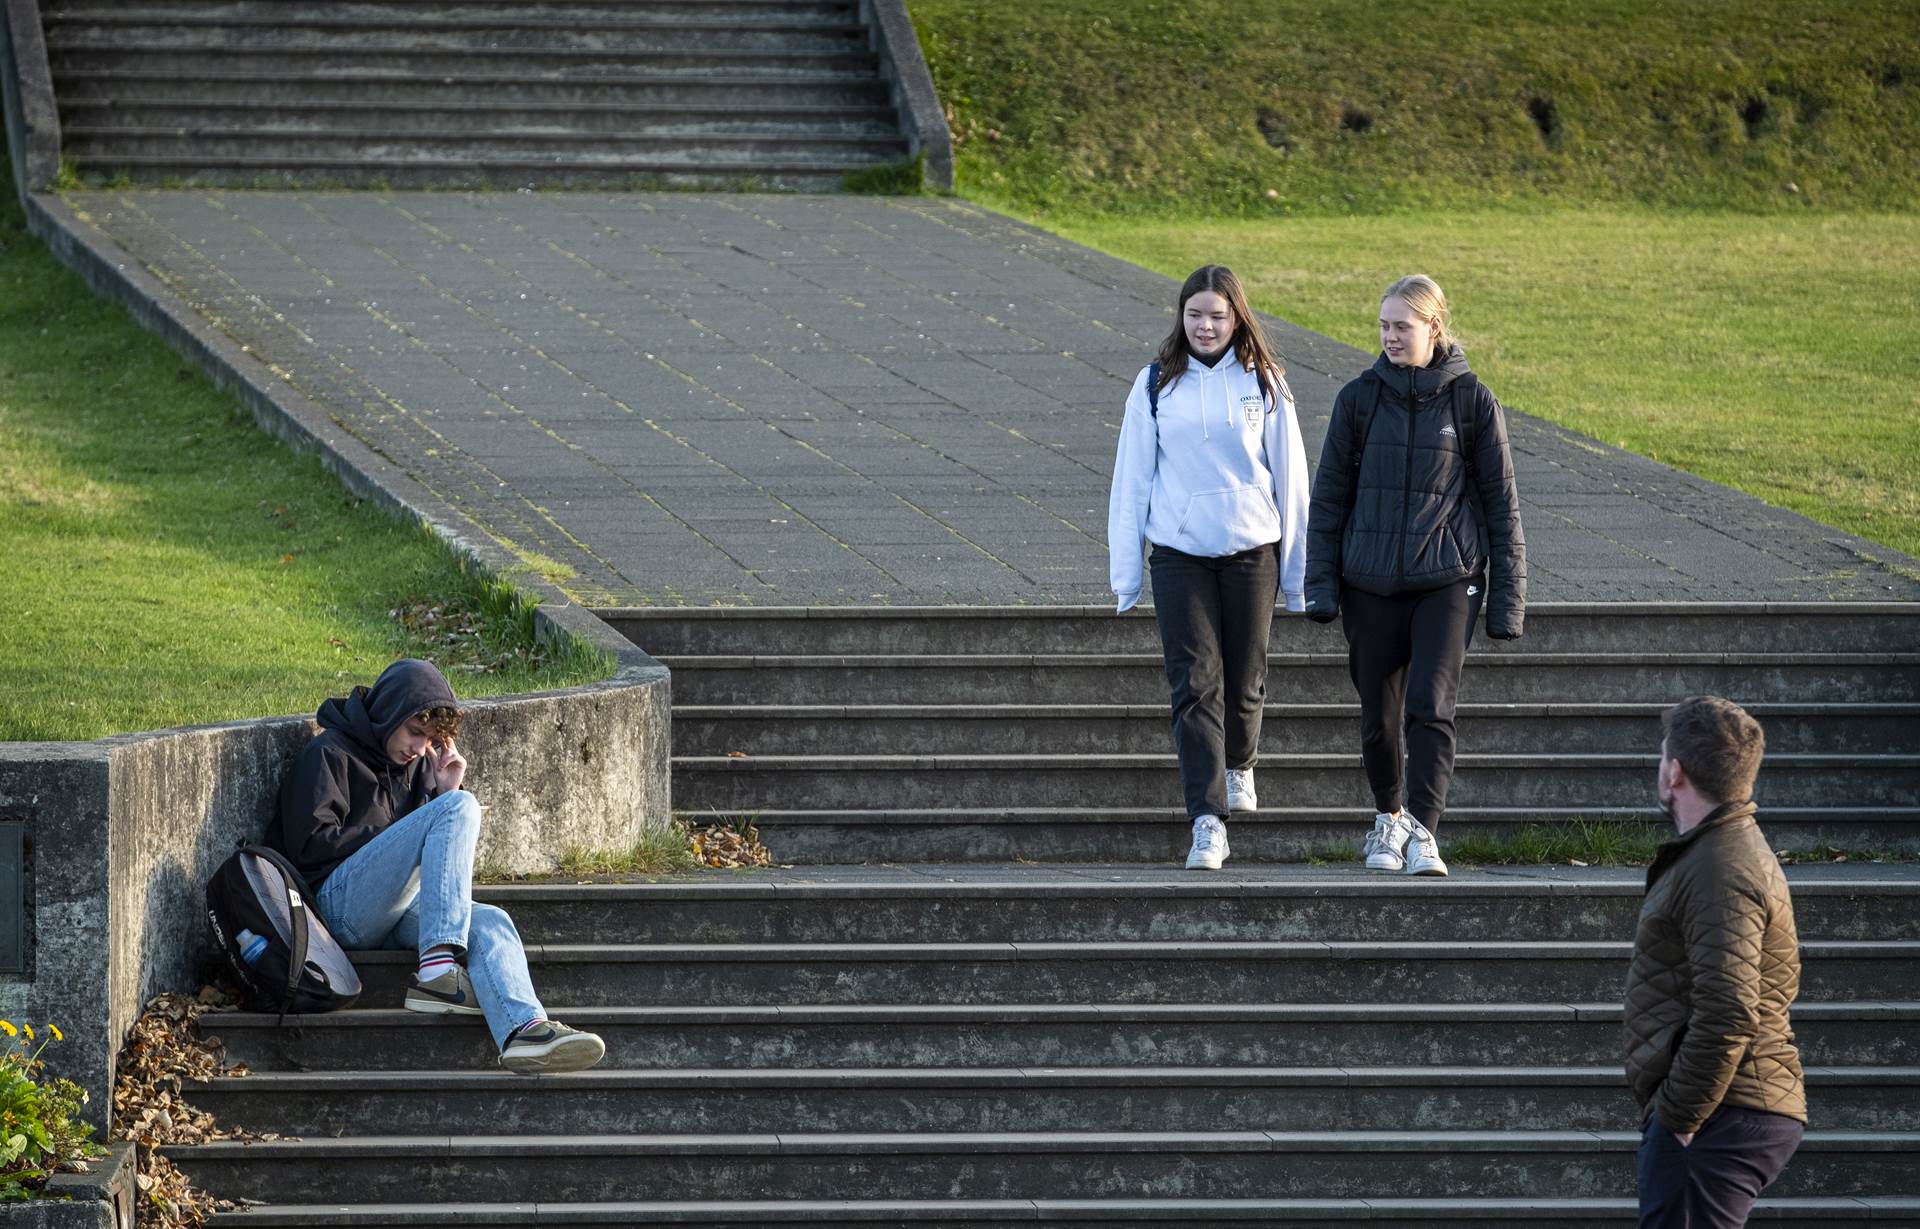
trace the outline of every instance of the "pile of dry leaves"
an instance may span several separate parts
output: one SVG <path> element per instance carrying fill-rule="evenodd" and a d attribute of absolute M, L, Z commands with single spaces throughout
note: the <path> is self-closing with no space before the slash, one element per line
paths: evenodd
<path fill-rule="evenodd" d="M 705 866 L 721 869 L 769 866 L 772 861 L 770 853 L 761 842 L 757 828 L 750 825 L 743 832 L 728 825 L 689 828 L 689 846 L 692 857 Z"/>
<path fill-rule="evenodd" d="M 215 1211 L 241 1210 L 241 1204 L 215 1198 L 190 1186 L 183 1173 L 158 1150 L 165 1145 L 276 1138 L 220 1127 L 210 1115 L 191 1106 L 182 1096 L 182 1082 L 249 1074 L 243 1065 L 225 1063 L 220 1043 L 196 1037 L 194 1022 L 207 1010 L 239 1006 L 225 991 L 209 986 L 196 995 L 164 994 L 152 1000 L 132 1029 L 120 1055 L 113 1097 L 111 1137 L 136 1143 L 139 1225 L 168 1229 L 202 1226 Z"/>

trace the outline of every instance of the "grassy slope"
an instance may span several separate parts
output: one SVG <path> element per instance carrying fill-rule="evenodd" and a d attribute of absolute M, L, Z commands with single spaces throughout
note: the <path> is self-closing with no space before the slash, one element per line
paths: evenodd
<path fill-rule="evenodd" d="M 1920 498 L 1910 477 L 1920 457 L 1920 357 L 1909 336 L 1920 299 L 1920 43 L 1910 2 L 1848 3 L 1481 0 L 1456 6 L 1258 2 L 910 0 L 956 134 L 960 187 L 965 194 L 1174 277 L 1213 260 L 1235 265 L 1263 308 L 1370 350 L 1375 296 L 1393 276 L 1423 270 L 1448 287 L 1477 368 L 1514 406 L 1913 553 L 1920 553 Z M 1342 124 L 1364 112 L 1365 132 Z"/>
<path fill-rule="evenodd" d="M 307 711 L 404 654 L 440 659 L 463 697 L 553 687 L 605 675 L 601 660 L 535 661 L 528 620 L 515 617 L 436 540 L 355 500 L 312 458 L 297 456 L 262 433 L 232 397 L 215 390 L 120 309 L 97 299 L 26 232 L 11 183 L 0 173 L 0 547 L 7 609 L 0 616 L 0 740 L 80 739 L 168 725 Z M 484 627 L 479 638 L 409 630 L 388 612 L 411 605 L 456 613 L 453 622 Z"/>
<path fill-rule="evenodd" d="M 1039 213 L 1339 214 L 1536 201 L 1625 201 L 1751 209 L 1912 206 L 1920 179 L 1920 41 L 1910 0 L 1707 0 L 1675 6 L 1647 0 L 1483 0 L 1451 5 L 1325 4 L 1309 0 L 1081 0 L 911 0 L 910 7 L 958 137 L 958 172 L 969 195 Z"/>

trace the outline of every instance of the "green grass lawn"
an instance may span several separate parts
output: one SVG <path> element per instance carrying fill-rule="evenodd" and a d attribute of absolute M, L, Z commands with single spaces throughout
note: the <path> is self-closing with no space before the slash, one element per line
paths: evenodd
<path fill-rule="evenodd" d="M 611 663 L 586 653 L 548 654 L 533 645 L 530 616 L 507 593 L 464 570 L 438 540 L 353 498 L 311 457 L 298 456 L 263 433 L 232 396 L 217 391 L 120 309 L 98 299 L 26 232 L 12 185 L 0 171 L 0 560 L 4 560 L 5 608 L 0 614 L 0 740 L 68 740 L 189 723 L 306 712 L 404 654 L 436 659 L 463 697 L 563 686 L 606 675 Z"/>
<path fill-rule="evenodd" d="M 1400 274 L 1426 271 L 1448 290 L 1474 366 L 1509 405 L 1905 551 L 1920 554 L 1920 350 L 1912 342 L 1920 294 L 1920 28 L 1905 0 L 1709 0 L 1675 7 L 1650 0 L 1484 0 L 1445 6 L 1325 5 L 1304 0 L 1051 0 L 909 0 L 954 132 L 962 194 L 1179 279 L 1203 262 L 1234 265 L 1264 309 L 1371 351 L 1378 291 Z"/>
<path fill-rule="evenodd" d="M 1761 216 L 1634 208 L 1199 222 L 1132 219 L 1052 220 L 1056 232 L 1177 278 L 1210 261 L 1235 266 L 1259 307 L 1365 350 L 1376 350 L 1376 296 L 1398 274 L 1425 271 L 1447 289 L 1471 362 L 1508 405 L 1920 556 L 1920 351 L 1912 337 L 1920 309 L 1920 214 Z"/>

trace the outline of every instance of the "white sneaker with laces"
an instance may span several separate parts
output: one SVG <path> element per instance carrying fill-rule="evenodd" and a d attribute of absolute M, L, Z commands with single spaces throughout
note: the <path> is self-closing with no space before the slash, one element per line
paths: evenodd
<path fill-rule="evenodd" d="M 1445 877 L 1448 873 L 1448 869 L 1439 852 L 1436 839 L 1423 825 L 1409 817 L 1411 832 L 1405 851 L 1405 873 L 1412 875 Z"/>
<path fill-rule="evenodd" d="M 1366 839 L 1363 851 L 1366 868 L 1376 870 L 1400 871 L 1405 869 L 1406 863 L 1404 854 L 1414 822 L 1401 810 L 1390 814 L 1384 813 L 1377 814 L 1374 827 Z"/>
<path fill-rule="evenodd" d="M 1203 815 L 1194 819 L 1192 846 L 1186 861 L 1186 869 L 1203 869 L 1218 870 L 1230 853 L 1225 824 L 1215 815 Z"/>
<path fill-rule="evenodd" d="M 1252 768 L 1242 769 L 1228 769 L 1225 773 L 1227 806 L 1230 813 L 1251 812 L 1259 809 Z"/>

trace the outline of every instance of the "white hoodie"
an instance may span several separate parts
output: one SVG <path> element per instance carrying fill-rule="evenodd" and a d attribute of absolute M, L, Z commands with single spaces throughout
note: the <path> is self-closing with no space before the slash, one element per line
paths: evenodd
<path fill-rule="evenodd" d="M 1269 377 L 1278 405 L 1269 409 L 1256 377 L 1229 351 L 1212 369 L 1191 358 L 1186 372 L 1160 395 L 1157 419 L 1150 410 L 1146 368 L 1137 376 L 1127 401 L 1119 439 L 1109 509 L 1110 580 L 1122 613 L 1136 605 L 1142 585 L 1142 552 L 1147 541 L 1193 555 L 1219 557 L 1279 542 L 1280 598 L 1287 611 L 1302 611 L 1310 481 L 1291 391 L 1276 373 Z"/>

